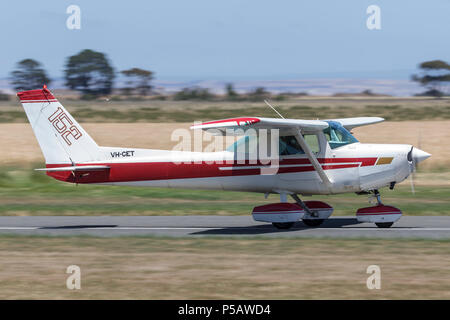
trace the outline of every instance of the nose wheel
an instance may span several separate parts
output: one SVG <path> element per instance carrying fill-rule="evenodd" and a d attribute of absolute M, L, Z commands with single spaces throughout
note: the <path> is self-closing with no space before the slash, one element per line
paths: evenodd
<path fill-rule="evenodd" d="M 379 228 L 389 228 L 392 226 L 394 222 L 376 222 L 375 225 Z M 376 198 L 378 207 L 379 206 L 383 206 L 382 202 L 381 201 L 381 197 L 380 193 L 377 189 L 375 190 L 374 191 L 374 195 Z"/>
<path fill-rule="evenodd" d="M 375 223 L 375 225 L 379 228 L 390 228 L 393 224 L 395 222 L 381 222 L 379 223 Z"/>
<path fill-rule="evenodd" d="M 380 195 L 379 191 L 375 189 L 372 192 L 377 201 L 377 205 L 370 207 L 361 208 L 357 210 L 356 217 L 359 222 L 369 222 L 374 223 L 379 228 L 390 228 L 402 215 L 401 210 L 392 206 L 385 205 L 381 202 Z"/>

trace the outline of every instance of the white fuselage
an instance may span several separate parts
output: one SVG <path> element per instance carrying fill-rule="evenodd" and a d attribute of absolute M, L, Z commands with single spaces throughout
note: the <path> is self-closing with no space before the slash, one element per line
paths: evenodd
<path fill-rule="evenodd" d="M 233 152 L 188 152 L 125 148 L 115 148 L 101 147 L 105 160 L 100 163 L 110 165 L 112 179 L 105 181 L 79 181 L 79 183 L 96 183 L 120 185 L 177 188 L 211 189 L 237 191 L 246 191 L 267 193 L 276 192 L 307 194 L 332 194 L 363 191 L 377 189 L 393 183 L 399 183 L 408 177 L 410 170 L 406 155 L 411 149 L 411 145 L 389 144 L 372 144 L 354 143 L 331 150 L 326 142 L 317 157 L 330 180 L 330 185 L 325 185 L 305 155 L 280 156 L 278 165 L 272 165 L 274 172 L 260 171 L 269 166 L 253 161 L 238 163 Z M 97 162 L 86 162 L 81 165 L 100 164 Z M 125 171 L 121 175 L 115 172 Z"/>

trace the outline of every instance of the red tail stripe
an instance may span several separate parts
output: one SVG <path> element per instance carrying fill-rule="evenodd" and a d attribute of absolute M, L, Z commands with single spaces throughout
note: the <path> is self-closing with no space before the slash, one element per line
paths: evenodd
<path fill-rule="evenodd" d="M 31 90 L 19 92 L 18 91 L 17 95 L 20 99 L 21 102 L 28 102 L 26 101 L 33 102 L 45 102 L 51 100 L 57 101 L 56 99 L 51 92 L 47 89 L 39 89 L 35 90 Z"/>

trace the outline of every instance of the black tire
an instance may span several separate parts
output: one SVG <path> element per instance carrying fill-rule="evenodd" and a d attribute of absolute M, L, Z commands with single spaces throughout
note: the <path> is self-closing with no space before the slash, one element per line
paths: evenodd
<path fill-rule="evenodd" d="M 303 219 L 302 222 L 307 226 L 312 227 L 316 227 L 320 225 L 324 222 L 324 219 Z"/>
<path fill-rule="evenodd" d="M 393 222 L 381 222 L 379 223 L 375 223 L 378 228 L 390 228 L 393 224 Z"/>
<path fill-rule="evenodd" d="M 289 229 L 296 223 L 294 222 L 287 222 L 279 223 L 273 222 L 272 225 L 278 229 Z"/>

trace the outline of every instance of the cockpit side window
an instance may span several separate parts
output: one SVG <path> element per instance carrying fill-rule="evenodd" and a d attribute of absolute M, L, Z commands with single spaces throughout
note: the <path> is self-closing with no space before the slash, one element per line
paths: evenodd
<path fill-rule="evenodd" d="M 354 137 L 353 137 L 351 133 L 340 124 L 338 122 L 330 121 L 326 121 L 329 123 L 329 127 L 323 130 L 324 133 L 329 144 L 331 149 L 333 149 L 349 144 L 354 143 L 359 141 Z"/>
<path fill-rule="evenodd" d="M 317 135 L 315 134 L 304 134 L 303 136 L 306 142 L 310 148 L 313 153 L 319 153 L 320 151 L 319 139 Z"/>
<path fill-rule="evenodd" d="M 287 155 L 300 154 L 304 154 L 303 150 L 299 144 L 295 136 L 282 136 L 280 137 L 279 138 L 279 155 Z"/>
<path fill-rule="evenodd" d="M 289 155 L 306 154 L 302 148 L 293 134 L 289 136 L 279 136 L 279 155 L 282 156 Z M 258 140 L 256 136 L 244 136 L 232 145 L 226 149 L 236 153 L 251 153 L 258 154 L 258 145 L 257 147 Z M 314 153 L 319 153 L 320 149 L 318 136 L 315 134 L 303 134 L 303 137 L 310 148 Z M 270 150 L 270 142 L 268 142 L 267 150 Z"/>

